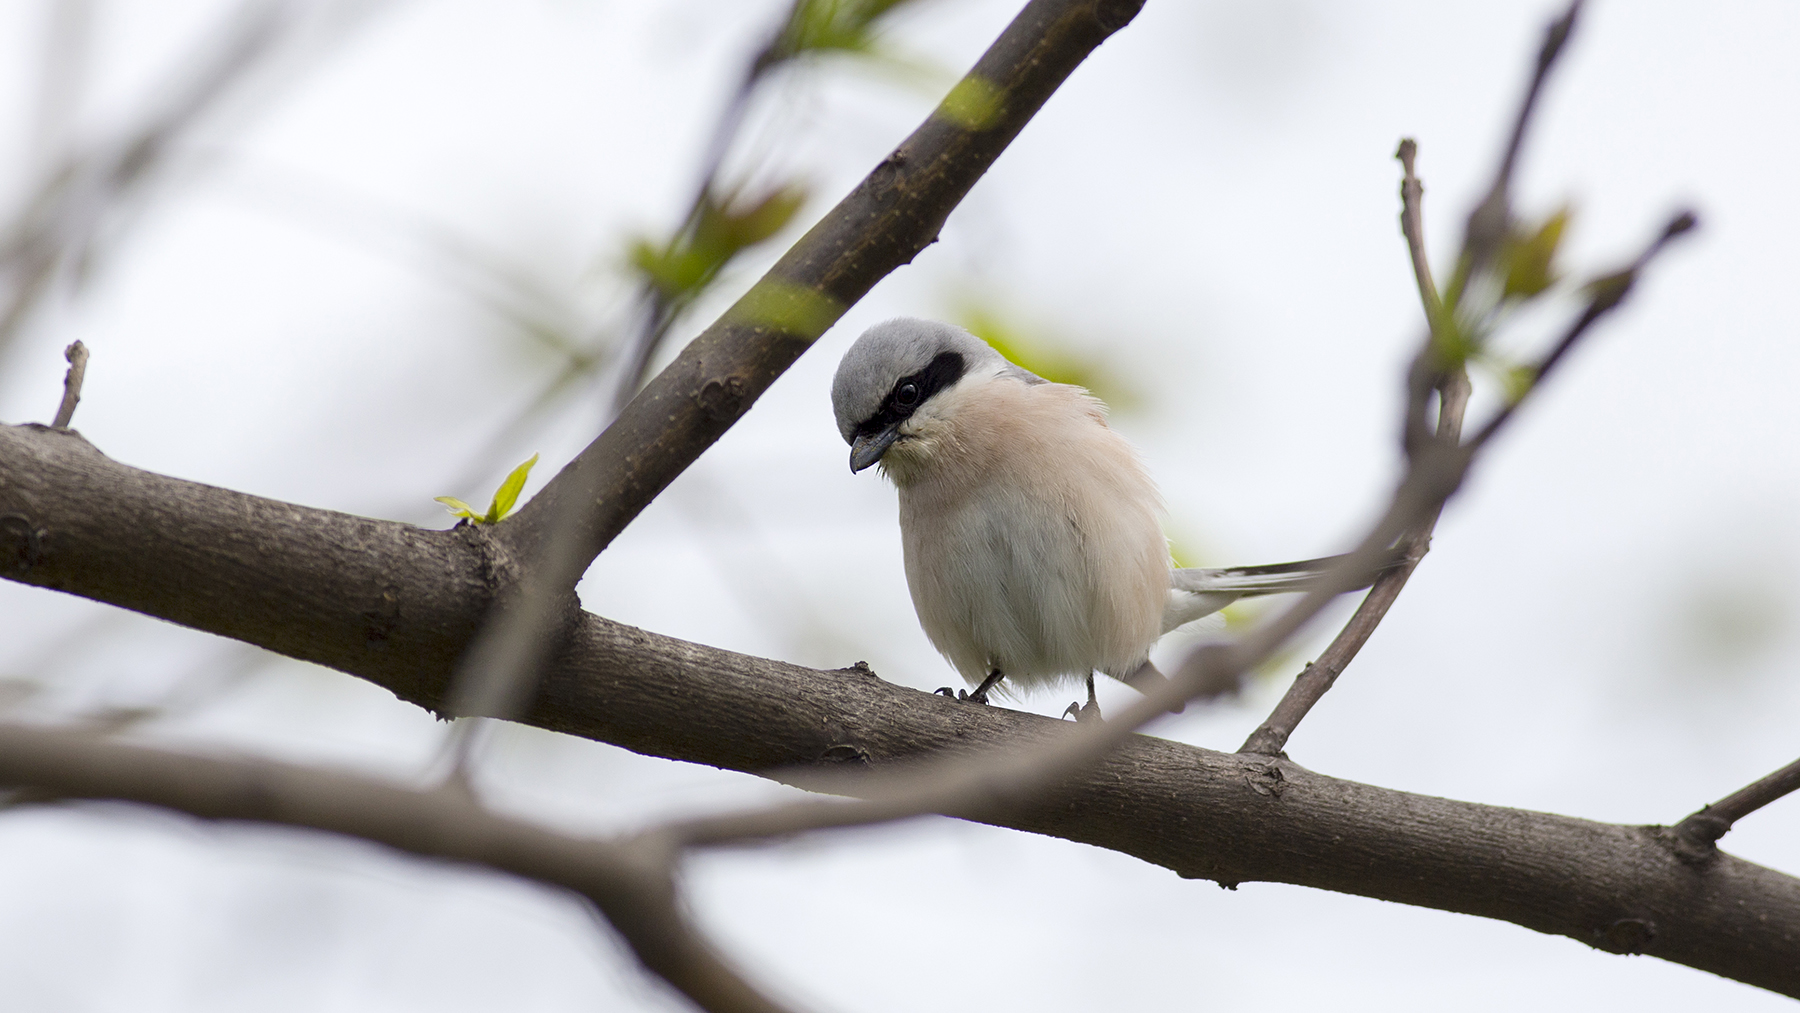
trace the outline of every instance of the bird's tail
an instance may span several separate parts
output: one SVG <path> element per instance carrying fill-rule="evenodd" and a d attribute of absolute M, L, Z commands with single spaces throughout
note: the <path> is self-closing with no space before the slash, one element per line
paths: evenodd
<path fill-rule="evenodd" d="M 1164 632 L 1222 609 L 1239 598 L 1311 590 L 1329 571 L 1349 557 L 1344 554 L 1286 563 L 1224 568 L 1184 568 L 1171 570 L 1171 589 L 1163 623 Z M 1386 572 L 1406 562 L 1406 554 L 1396 548 L 1379 572 Z M 1370 579 L 1348 590 L 1359 590 L 1374 582 Z"/>

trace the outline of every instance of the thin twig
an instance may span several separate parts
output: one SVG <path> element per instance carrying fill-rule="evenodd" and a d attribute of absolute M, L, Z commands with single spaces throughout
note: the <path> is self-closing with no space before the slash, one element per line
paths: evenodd
<path fill-rule="evenodd" d="M 698 183 L 675 236 L 680 237 L 696 229 L 708 202 L 714 198 L 723 164 L 740 129 L 753 94 L 765 75 L 782 62 L 782 48 L 807 0 L 793 0 L 777 28 L 751 61 L 715 124 L 706 149 Z M 644 281 L 639 294 L 638 329 L 623 353 L 616 386 L 606 417 L 608 421 L 617 416 L 641 387 L 650 364 L 678 315 L 676 307 L 653 279 Z"/>
<path fill-rule="evenodd" d="M 1406 563 L 1382 574 L 1327 649 L 1301 671 L 1270 715 L 1247 739 L 1238 752 L 1271 755 L 1281 754 L 1291 733 L 1336 681 L 1378 627 L 1427 551 L 1440 511 L 1434 511 L 1400 542 Z M 1442 307 L 1424 247 L 1422 215 L 1423 185 L 1415 175 L 1416 142 L 1411 137 L 1401 141 L 1395 157 L 1403 164 L 1400 223 L 1407 243 L 1422 305 L 1435 345 L 1442 318 Z M 1440 376 L 1437 383 L 1438 411 L 1436 438 L 1444 446 L 1458 446 L 1470 388 L 1466 371 L 1460 368 Z M 1408 415 L 1424 414 L 1423 404 L 1408 404 Z"/>
<path fill-rule="evenodd" d="M 1674 238 L 1693 228 L 1696 223 L 1693 213 L 1681 211 L 1627 268 L 1605 277 L 1589 286 L 1590 302 L 1549 352 L 1532 367 L 1533 384 L 1505 405 L 1464 445 L 1441 439 L 1451 421 L 1460 429 L 1461 403 L 1467 396 L 1465 376 L 1460 393 L 1447 387 L 1441 396 L 1439 437 L 1428 448 L 1412 447 L 1415 461 L 1426 448 L 1467 460 L 1487 445 L 1541 381 L 1561 362 L 1573 345 L 1627 296 L 1639 272 Z M 1270 716 L 1240 747 L 1240 752 L 1278 754 L 1301 719 L 1326 691 L 1368 638 L 1423 553 L 1436 517 L 1435 512 L 1418 535 L 1408 549 L 1413 563 L 1384 575 L 1374 586 L 1360 608 L 1318 662 L 1304 670 Z"/>
<path fill-rule="evenodd" d="M 1463 255 L 1453 287 L 1452 302 L 1460 295 L 1463 282 L 1485 269 L 1498 252 L 1511 222 L 1510 188 L 1527 131 L 1549 73 L 1561 54 L 1572 32 L 1584 0 L 1572 0 L 1565 13 L 1547 28 L 1535 69 L 1517 113 L 1493 183 L 1486 197 L 1471 213 L 1468 219 Z"/>
<path fill-rule="evenodd" d="M 1400 594 L 1428 549 L 1441 510 L 1433 512 L 1400 543 L 1407 562 L 1381 574 L 1348 622 L 1318 658 L 1305 666 L 1266 720 L 1247 739 L 1237 752 L 1271 755 L 1280 755 L 1293 731 L 1340 676 L 1370 638 Z M 1458 444 L 1463 416 L 1471 389 L 1466 372 L 1460 370 L 1445 378 L 1439 389 L 1438 438 L 1450 447 Z"/>
<path fill-rule="evenodd" d="M 1403 177 L 1401 187 L 1402 208 L 1400 218 L 1403 235 L 1406 240 L 1422 304 L 1427 314 L 1427 321 L 1435 325 L 1442 306 L 1426 254 L 1423 231 L 1422 214 L 1423 185 L 1414 172 L 1418 143 L 1412 138 L 1403 138 L 1400 143 L 1395 156 L 1403 165 Z"/>
<path fill-rule="evenodd" d="M 1735 822 L 1783 797 L 1800 789 L 1800 759 L 1731 794 L 1719 801 L 1706 806 L 1683 819 L 1672 831 L 1677 841 L 1677 852 L 1685 861 L 1696 862 L 1716 854 L 1716 842 L 1732 828 Z"/>
<path fill-rule="evenodd" d="M 71 364 L 65 375 L 64 392 L 58 410 L 52 423 L 53 428 L 67 428 L 79 403 L 89 354 L 83 343 L 77 340 L 65 348 L 65 359 Z"/>

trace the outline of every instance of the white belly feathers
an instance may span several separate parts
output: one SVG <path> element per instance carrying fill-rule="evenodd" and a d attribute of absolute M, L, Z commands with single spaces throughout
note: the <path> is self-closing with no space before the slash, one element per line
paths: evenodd
<path fill-rule="evenodd" d="M 1169 592 L 1169 556 L 1160 523 L 1160 499 L 1129 445 L 1103 422 L 1103 407 L 1079 388 L 1056 384 L 1027 384 L 1006 376 L 969 377 L 939 396 L 944 403 L 909 420 L 883 462 L 899 489 L 907 581 L 921 622 L 929 638 L 972 686 L 996 669 L 1018 688 L 1083 679 L 1093 670 L 1124 678 L 1137 669 L 1160 634 Z M 1018 461 L 1056 461 L 1055 469 L 1020 470 Z M 1020 454 L 1026 441 L 1043 445 Z"/>

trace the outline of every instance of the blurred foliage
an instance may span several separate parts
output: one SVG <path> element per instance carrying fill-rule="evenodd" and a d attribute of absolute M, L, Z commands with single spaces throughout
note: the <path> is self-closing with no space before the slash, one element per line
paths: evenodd
<path fill-rule="evenodd" d="M 731 319 L 812 340 L 820 336 L 843 314 L 845 306 L 832 297 L 808 287 L 769 277 L 754 287 L 730 310 Z"/>
<path fill-rule="evenodd" d="M 1142 406 L 1143 399 L 1140 393 L 1124 381 L 1100 359 L 1076 351 L 1067 340 L 1024 323 L 987 304 L 966 301 L 955 314 L 954 321 L 974 335 L 984 340 L 1012 362 L 1051 382 L 1069 384 L 1086 388 L 1115 411 L 1130 411 Z"/>
<path fill-rule="evenodd" d="M 767 240 L 787 226 L 809 197 L 806 188 L 791 181 L 749 199 L 734 193 L 719 197 L 709 187 L 687 225 L 674 236 L 660 244 L 642 236 L 632 242 L 628 262 L 665 305 L 677 314 L 707 290 L 723 268 L 743 251 Z"/>
<path fill-rule="evenodd" d="M 994 124 L 1004 109 L 1004 91 L 984 78 L 972 73 L 959 81 L 944 98 L 938 110 L 943 116 L 967 130 L 976 131 L 983 130 Z"/>
<path fill-rule="evenodd" d="M 876 22 L 885 15 L 914 0 L 796 0 L 783 27 L 753 65 L 751 77 L 758 77 L 768 69 L 807 53 L 837 52 L 864 55 L 878 55 Z"/>
<path fill-rule="evenodd" d="M 1432 320 L 1433 345 L 1448 368 L 1477 365 L 1496 378 L 1506 404 L 1517 404 L 1530 392 L 1537 380 L 1536 366 L 1506 357 L 1489 345 L 1492 334 L 1515 312 L 1550 292 L 1563 277 L 1556 260 L 1572 211 L 1566 204 L 1535 225 L 1514 221 L 1510 226 L 1493 264 L 1474 278 L 1465 256 Z M 1592 298 L 1609 280 L 1605 277 L 1587 285 L 1586 293 Z"/>
<path fill-rule="evenodd" d="M 535 455 L 514 469 L 501 484 L 494 494 L 487 511 L 479 515 L 469 504 L 454 497 L 445 496 L 435 497 L 436 501 L 444 504 L 451 514 L 477 524 L 495 524 L 508 515 L 516 503 L 530 472 L 539 459 L 539 454 Z"/>
<path fill-rule="evenodd" d="M 1484 364 L 1500 373 L 1509 393 L 1516 390 L 1518 382 L 1534 380 L 1534 376 L 1516 374 L 1514 364 L 1500 359 L 1489 350 L 1489 338 L 1510 315 L 1549 292 L 1562 278 L 1555 261 L 1573 211 L 1566 205 L 1535 225 L 1512 221 L 1492 263 L 1475 272 L 1466 251 L 1443 295 L 1442 306 L 1432 323 L 1434 345 L 1448 367 L 1455 368 L 1472 362 Z"/>
<path fill-rule="evenodd" d="M 1515 229 L 1502 246 L 1499 269 L 1505 278 L 1502 297 L 1530 299 L 1542 293 L 1560 279 L 1554 261 L 1570 212 L 1566 206 L 1548 217 L 1536 230 L 1529 233 Z"/>
<path fill-rule="evenodd" d="M 880 63 L 905 64 L 878 48 L 879 20 L 913 0 L 794 0 L 778 29 L 755 57 L 717 124 L 703 180 L 679 227 L 664 240 L 641 235 L 629 241 L 626 262 L 642 286 L 647 310 L 627 358 L 613 410 L 619 410 L 644 380 L 656 351 L 677 320 L 713 287 L 727 267 L 743 253 L 768 241 L 789 225 L 809 197 L 808 188 L 791 175 L 747 198 L 743 183 L 727 186 L 721 180 L 723 163 L 739 132 L 752 97 L 776 69 L 809 54 L 846 54 Z M 776 299 L 753 309 L 781 316 L 783 329 L 809 334 L 823 333 L 816 301 Z"/>
<path fill-rule="evenodd" d="M 1800 586 L 1796 585 L 1793 552 L 1766 523 L 1738 521 L 1746 530 L 1736 532 L 1739 544 L 1695 548 L 1705 554 L 1684 566 L 1678 563 L 1670 567 L 1671 588 L 1654 623 L 1654 639 L 1663 645 L 1663 665 L 1670 675 L 1705 688 L 1716 688 L 1722 681 L 1768 671 L 1770 661 L 1778 666 L 1800 619 Z"/>

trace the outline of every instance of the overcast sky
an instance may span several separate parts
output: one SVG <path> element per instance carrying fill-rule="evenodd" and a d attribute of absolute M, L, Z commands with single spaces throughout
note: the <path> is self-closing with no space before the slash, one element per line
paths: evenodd
<path fill-rule="evenodd" d="M 1151 2 L 1076 72 L 952 217 L 938 244 L 874 289 L 596 563 L 580 590 L 588 609 L 665 634 L 816 666 L 867 660 L 885 679 L 929 690 L 955 677 L 919 631 L 904 585 L 893 491 L 872 472 L 851 476 L 826 395 L 835 360 L 864 327 L 891 316 L 993 312 L 1102 367 L 1131 402 L 1114 416 L 1161 482 L 1177 547 L 1203 565 L 1273 562 L 1345 549 L 1397 477 L 1398 378 L 1422 325 L 1397 221 L 1397 139 L 1418 138 L 1431 250 L 1447 256 L 1490 169 L 1551 3 Z M 1614 268 L 1684 204 L 1704 222 L 1544 389 L 1446 512 L 1429 557 L 1380 631 L 1288 746 L 1307 768 L 1392 788 L 1624 823 L 1668 823 L 1800 755 L 1800 410 L 1793 274 L 1800 265 L 1800 10 L 1787 3 L 1680 4 L 1596 2 L 1551 85 L 1521 172 L 1522 213 L 1573 207 L 1567 265 L 1576 278 Z M 678 216 L 726 90 L 784 4 L 736 0 L 455 2 L 401 3 L 324 33 L 204 128 L 164 186 L 116 231 L 80 291 L 59 295 L 0 361 L 0 419 L 47 422 L 60 392 L 62 346 L 80 337 L 94 354 L 76 428 L 111 457 L 139 468 L 311 505 L 448 527 L 434 495 L 481 501 L 518 460 L 544 455 L 528 494 L 594 435 L 600 395 L 591 388 L 488 454 L 486 443 L 549 380 L 560 360 L 517 326 L 519 306 L 586 341 L 622 326 L 626 243 Z M 759 981 L 807 1008 L 1419 1010 L 1787 1008 L 1776 996 L 1653 959 L 1617 957 L 1501 923 L 1271 884 L 1223 890 L 1102 850 L 943 819 L 697 860 L 686 879 L 698 917 Z M 0 816 L 0 977 L 20 1010 L 678 1010 L 564 897 L 499 877 L 416 864 L 352 843 L 96 805 Z M 236 748 L 410 775 L 431 762 L 444 726 L 364 682 L 79 600 L 0 583 L 0 671 L 22 715 L 175 701 L 177 712 L 134 733 L 152 741 Z M 1016 11 L 1016 3 L 927 0 L 894 21 L 886 46 L 906 67 L 829 62 L 786 75 L 754 108 L 733 171 L 812 187 L 795 236 L 907 134 Z M 774 784 L 524 728 L 493 735 L 480 776 L 501 807 L 596 831 L 786 794 Z M 227 5 L 95 3 L 90 82 L 71 136 L 101 137 L 155 100 Z M 34 165 L 42 3 L 0 5 L 0 186 L 14 207 Z M 1154 733 L 1229 751 L 1255 727 L 1323 633 L 1237 700 L 1170 719 Z M 1751 816 L 1723 842 L 1733 854 L 1800 874 L 1800 800 Z M 678 335 L 685 340 L 754 278 L 769 257 L 736 271 Z M 1530 318 L 1505 340 L 1515 355 L 1536 347 L 1553 317 Z M 1011 704 L 1054 715 L 1070 701 L 1053 693 Z"/>

